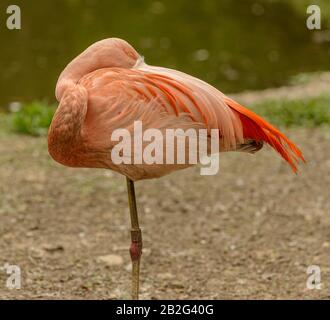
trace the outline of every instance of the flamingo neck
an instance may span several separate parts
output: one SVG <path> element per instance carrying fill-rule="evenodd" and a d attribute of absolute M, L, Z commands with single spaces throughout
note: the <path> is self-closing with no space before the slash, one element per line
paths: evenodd
<path fill-rule="evenodd" d="M 48 139 L 49 152 L 56 161 L 69 166 L 75 166 L 79 165 L 79 157 L 83 152 L 84 145 L 82 135 L 82 127 L 86 117 L 88 96 L 87 91 L 83 86 L 77 85 L 70 86 L 67 83 L 67 88 L 61 99 L 60 104 L 55 114 L 49 130 Z"/>

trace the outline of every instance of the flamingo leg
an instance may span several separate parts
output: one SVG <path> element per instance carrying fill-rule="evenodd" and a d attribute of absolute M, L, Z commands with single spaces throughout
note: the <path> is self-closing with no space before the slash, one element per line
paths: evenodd
<path fill-rule="evenodd" d="M 139 224 L 136 202 L 134 183 L 131 179 L 127 178 L 127 186 L 129 205 L 130 210 L 131 226 L 131 240 L 130 253 L 132 264 L 132 300 L 139 300 L 139 288 L 140 266 L 140 260 L 142 252 L 142 233 Z"/>

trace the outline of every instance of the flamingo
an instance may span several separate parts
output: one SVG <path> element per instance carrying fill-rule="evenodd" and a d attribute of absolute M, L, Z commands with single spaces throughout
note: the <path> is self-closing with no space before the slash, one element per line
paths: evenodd
<path fill-rule="evenodd" d="M 140 263 L 142 251 L 142 234 L 139 224 L 134 185 L 135 181 L 160 177 L 191 165 L 187 163 L 183 165 L 151 164 L 116 164 L 112 161 L 111 152 L 115 144 L 110 138 L 116 128 L 125 128 L 133 134 L 133 122 L 140 119 L 147 128 L 157 128 L 163 130 L 170 128 L 205 128 L 209 133 L 212 128 L 218 130 L 220 142 L 217 152 L 236 151 L 255 153 L 266 143 L 278 152 L 288 163 L 294 172 L 297 173 L 297 163 L 304 160 L 303 155 L 296 145 L 277 129 L 262 118 L 207 83 L 190 75 L 171 69 L 147 65 L 144 60 L 128 42 L 117 38 L 109 38 L 93 44 L 68 64 L 60 75 L 56 87 L 55 94 L 59 104 L 51 123 L 48 135 L 48 150 L 53 159 L 63 165 L 71 167 L 101 168 L 110 169 L 126 176 L 131 224 L 131 238 L 130 253 L 132 265 L 132 299 L 139 299 L 139 287 Z"/>

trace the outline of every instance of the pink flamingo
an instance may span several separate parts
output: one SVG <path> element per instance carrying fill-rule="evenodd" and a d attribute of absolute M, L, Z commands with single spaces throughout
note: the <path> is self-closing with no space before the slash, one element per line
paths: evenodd
<path fill-rule="evenodd" d="M 158 177 L 189 166 L 190 164 L 179 165 L 155 164 L 114 164 L 111 157 L 111 151 L 116 144 L 109 139 L 116 128 L 125 128 L 133 134 L 133 121 L 142 120 L 145 128 L 157 128 L 162 130 L 170 128 L 191 128 L 218 129 L 221 151 L 241 151 L 253 153 L 261 149 L 264 141 L 276 150 L 289 164 L 295 173 L 297 169 L 296 164 L 299 159 L 304 160 L 301 152 L 293 143 L 278 130 L 257 115 L 226 96 L 215 88 L 199 79 L 175 70 L 147 65 L 131 45 L 122 39 L 110 38 L 95 43 L 68 64 L 60 76 L 56 88 L 56 97 L 59 102 L 59 106 L 54 116 L 49 130 L 48 141 L 49 152 L 53 159 L 64 165 L 72 167 L 105 168 L 116 171 L 126 176 L 127 181 L 131 221 L 131 241 L 130 252 L 132 263 L 132 299 L 138 299 L 140 262 L 142 250 L 142 234 L 139 226 L 134 187 L 134 181 Z"/>

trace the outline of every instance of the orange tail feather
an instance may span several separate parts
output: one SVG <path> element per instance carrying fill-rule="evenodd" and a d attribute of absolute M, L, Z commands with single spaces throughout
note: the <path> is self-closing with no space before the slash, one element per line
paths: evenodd
<path fill-rule="evenodd" d="M 225 99 L 226 104 L 236 111 L 239 116 L 243 126 L 243 130 L 244 138 L 250 138 L 259 141 L 261 140 L 267 143 L 277 151 L 289 164 L 294 172 L 297 173 L 297 167 L 296 165 L 299 161 L 299 159 L 305 162 L 305 160 L 299 148 L 277 129 L 270 124 L 262 118 L 250 110 L 246 108 L 229 98 Z"/>

